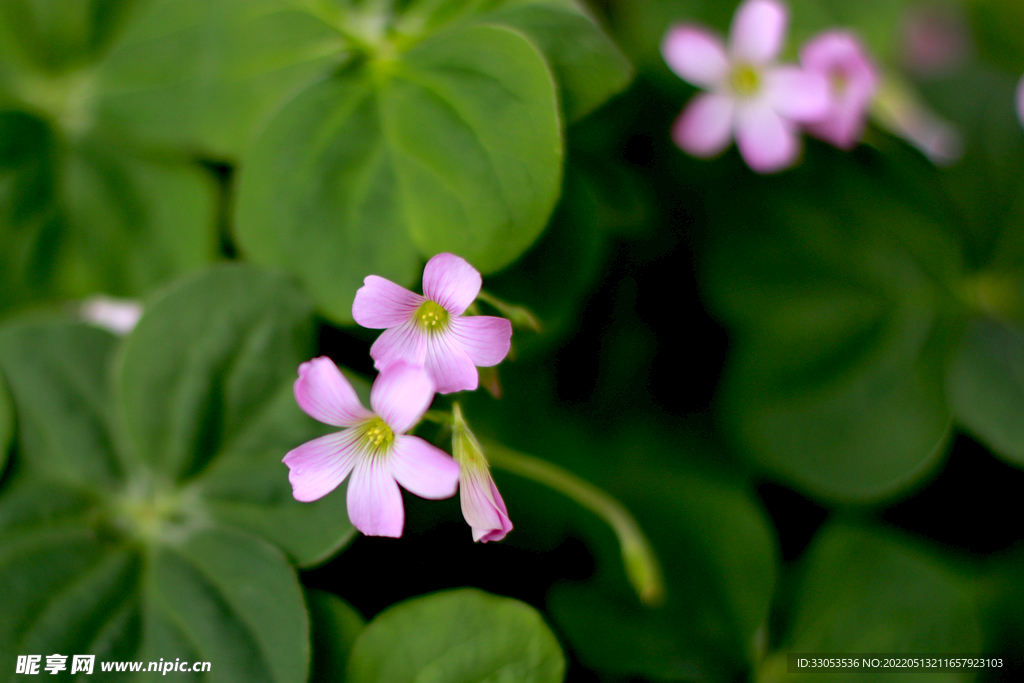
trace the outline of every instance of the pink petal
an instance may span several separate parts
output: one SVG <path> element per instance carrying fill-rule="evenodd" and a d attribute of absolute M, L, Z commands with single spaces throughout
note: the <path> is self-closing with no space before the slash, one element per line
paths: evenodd
<path fill-rule="evenodd" d="M 461 491 L 460 502 L 463 514 L 468 524 L 472 527 L 474 541 L 486 542 L 500 540 L 513 528 L 508 516 L 505 505 L 487 469 L 465 469 L 460 484 Z"/>
<path fill-rule="evenodd" d="M 506 357 L 510 349 L 510 341 L 512 333 L 512 326 L 510 321 L 504 318 L 491 316 L 463 316 L 451 320 L 449 333 L 467 354 L 475 366 L 488 367 L 499 364 Z"/>
<path fill-rule="evenodd" d="M 475 390 L 479 382 L 479 376 L 475 365 L 454 335 L 449 332 L 430 335 L 427 350 L 425 368 L 435 383 L 437 392 L 444 394 L 465 390 Z"/>
<path fill-rule="evenodd" d="M 787 27 L 788 15 L 785 6 L 774 0 L 746 0 L 737 9 L 731 25 L 729 41 L 729 49 L 734 61 L 745 61 L 755 64 L 763 64 L 771 61 L 777 56 L 783 44 Z"/>
<path fill-rule="evenodd" d="M 452 457 L 440 449 L 415 436 L 397 435 L 387 461 L 393 477 L 403 488 L 420 497 L 433 500 L 448 498 L 454 495 L 457 489 L 460 468 Z"/>
<path fill-rule="evenodd" d="M 287 453 L 283 461 L 290 469 L 289 480 L 293 488 L 293 498 L 302 502 L 317 500 L 336 488 L 348 475 L 355 463 L 358 451 L 353 445 L 359 436 L 352 429 L 323 436 L 303 444 Z"/>
<path fill-rule="evenodd" d="M 404 509 L 400 491 L 388 468 L 380 457 L 368 457 L 358 458 L 347 490 L 347 508 L 349 519 L 355 527 L 365 535 L 374 536 L 401 537 L 404 525 Z"/>
<path fill-rule="evenodd" d="M 423 277 L 424 294 L 426 298 L 439 304 L 452 316 L 459 316 L 476 300 L 482 285 L 481 274 L 464 259 L 448 252 L 432 257 L 425 266 Z"/>
<path fill-rule="evenodd" d="M 859 141 L 864 127 L 868 108 L 877 88 L 878 78 L 876 71 L 859 42 L 852 34 L 842 31 L 831 31 L 822 34 L 808 42 L 801 51 L 801 62 L 807 71 L 820 74 L 830 81 L 829 110 L 825 116 L 807 126 L 808 132 L 843 149 L 850 149 Z M 838 81 L 842 82 L 842 89 L 830 86 Z"/>
<path fill-rule="evenodd" d="M 803 122 L 819 120 L 828 114 L 831 102 L 829 82 L 825 76 L 819 73 L 809 72 L 796 67 L 780 67 L 765 73 L 764 96 L 778 114 L 791 120 Z"/>
<path fill-rule="evenodd" d="M 334 426 L 351 426 L 372 417 L 371 413 L 363 407 L 354 389 L 330 358 L 322 356 L 301 364 L 298 370 L 299 376 L 294 385 L 294 394 L 297 402 L 303 411 L 320 422 Z"/>
<path fill-rule="evenodd" d="M 356 323 L 364 327 L 378 329 L 395 327 L 411 319 L 416 310 L 426 299 L 384 278 L 372 274 L 364 279 L 364 286 L 357 290 L 353 304 L 353 317 Z"/>
<path fill-rule="evenodd" d="M 371 389 L 370 402 L 373 409 L 388 425 L 396 435 L 403 433 L 419 422 L 434 398 L 434 385 L 427 373 L 423 368 L 400 362 L 393 365 L 378 375 Z"/>
<path fill-rule="evenodd" d="M 751 169 L 759 173 L 772 173 L 788 167 L 794 163 L 799 152 L 799 146 L 797 136 L 790 123 L 783 119 L 764 102 L 757 102 L 741 108 L 737 112 L 737 143 L 740 153 Z"/>
<path fill-rule="evenodd" d="M 729 64 L 722 41 L 716 36 L 698 27 L 687 25 L 679 25 L 672 28 L 662 42 L 661 51 L 664 59 L 672 71 L 681 78 L 693 84 L 706 87 L 715 86 L 728 76 Z"/>
<path fill-rule="evenodd" d="M 731 143 L 735 102 L 730 96 L 709 93 L 695 96 L 677 119 L 672 130 L 672 138 L 678 146 L 691 155 L 702 158 L 712 157 L 722 152 Z"/>
<path fill-rule="evenodd" d="M 1023 77 L 1017 87 L 1016 98 L 1016 106 L 1018 118 L 1022 126 L 1024 126 L 1024 79 Z"/>
<path fill-rule="evenodd" d="M 421 329 L 414 321 L 410 320 L 401 325 L 385 330 L 374 343 L 370 350 L 370 355 L 375 361 L 376 368 L 382 371 L 399 362 L 405 362 L 411 365 L 423 366 L 426 357 L 428 333 Z"/>

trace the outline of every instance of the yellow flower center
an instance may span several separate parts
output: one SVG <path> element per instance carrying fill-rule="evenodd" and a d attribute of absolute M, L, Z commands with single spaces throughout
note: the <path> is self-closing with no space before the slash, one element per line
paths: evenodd
<path fill-rule="evenodd" d="M 844 94 L 849 84 L 849 80 L 846 74 L 842 71 L 837 69 L 830 72 L 829 75 L 829 81 L 833 93 L 840 96 Z"/>
<path fill-rule="evenodd" d="M 395 437 L 393 431 L 382 418 L 377 417 L 366 422 L 363 427 L 362 439 L 365 446 L 368 450 L 377 453 L 384 453 L 388 451 L 393 443 Z"/>
<path fill-rule="evenodd" d="M 442 331 L 446 329 L 449 321 L 449 314 L 443 307 L 436 303 L 428 300 L 419 307 L 415 314 L 415 319 L 421 328 L 430 332 Z"/>
<path fill-rule="evenodd" d="M 746 64 L 739 64 L 734 69 L 731 75 L 731 84 L 736 94 L 743 96 L 751 96 L 757 93 L 761 84 L 761 79 L 759 74 L 753 66 Z"/>

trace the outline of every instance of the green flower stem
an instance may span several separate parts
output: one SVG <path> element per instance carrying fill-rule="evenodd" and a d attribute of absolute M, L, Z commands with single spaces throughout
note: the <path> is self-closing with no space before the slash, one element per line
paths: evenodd
<path fill-rule="evenodd" d="M 423 415 L 422 420 L 441 425 L 451 425 L 453 421 L 453 416 L 452 412 L 440 410 L 429 410 Z"/>
<path fill-rule="evenodd" d="M 540 322 L 533 312 L 524 307 L 510 304 L 482 289 L 478 295 L 478 299 L 486 303 L 495 309 L 503 316 L 508 317 L 515 327 L 527 328 L 539 333 L 543 330 Z"/>
<path fill-rule="evenodd" d="M 595 514 L 608 523 L 618 538 L 627 576 L 642 602 L 650 608 L 663 604 L 665 590 L 661 568 L 650 543 L 629 511 L 618 501 L 604 491 L 575 475 L 547 461 L 517 452 L 493 441 L 486 441 L 484 445 L 491 465 L 522 477 L 539 482 L 561 493 Z"/>

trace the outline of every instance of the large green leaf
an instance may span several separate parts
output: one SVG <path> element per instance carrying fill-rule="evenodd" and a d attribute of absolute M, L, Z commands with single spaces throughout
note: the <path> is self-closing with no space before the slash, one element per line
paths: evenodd
<path fill-rule="evenodd" d="M 10 36 L 17 44 L 17 51 L 24 55 L 40 69 L 56 72 L 79 66 L 92 60 L 105 45 L 134 0 L 85 0 L 69 5 L 58 0 L 9 0 L 0 7 L 0 22 L 10 26 Z"/>
<path fill-rule="evenodd" d="M 960 349 L 949 368 L 947 390 L 950 404 L 957 421 L 996 452 L 1019 467 L 1024 466 L 1024 369 L 1024 333 L 1006 323 L 989 319 L 977 319 L 968 328 Z"/>
<path fill-rule="evenodd" d="M 215 454 L 254 448 L 251 430 L 266 430 L 273 436 L 274 426 L 264 415 L 279 406 L 280 389 L 294 381 L 296 367 L 313 352 L 312 310 L 307 298 L 284 280 L 247 267 L 223 266 L 206 271 L 168 290 L 148 304 L 146 313 L 126 342 L 119 377 L 126 425 L 138 458 L 175 482 L 196 475 Z"/>
<path fill-rule="evenodd" d="M 541 55 L 519 32 L 496 26 L 471 26 L 420 44 L 391 62 L 378 62 L 369 69 L 357 68 L 308 89 L 278 113 L 247 158 L 239 190 L 236 228 L 243 249 L 256 261 L 283 267 L 298 275 L 326 312 L 337 320 L 351 321 L 351 302 L 364 277 L 372 273 L 411 285 L 420 257 L 454 250 L 485 272 L 505 266 L 533 242 L 545 223 L 558 192 L 562 149 L 553 83 Z"/>
<path fill-rule="evenodd" d="M 34 116 L 14 110 L 0 113 L 0 259 L 3 264 L 1 306 L 6 308 L 55 297 L 74 298 L 101 291 L 116 296 L 141 296 L 176 275 L 194 270 L 216 257 L 217 245 L 214 223 L 214 187 L 201 169 L 176 163 L 146 159 L 120 149 L 116 140 L 87 136 L 68 143 L 45 122 Z"/>
<path fill-rule="evenodd" d="M 14 432 L 15 425 L 13 409 L 7 388 L 6 382 L 3 378 L 2 372 L 0 374 L 0 473 L 2 473 L 4 465 L 6 462 Z"/>
<path fill-rule="evenodd" d="M 592 668 L 622 676 L 639 675 L 658 680 L 733 681 L 756 662 L 755 636 L 765 623 L 774 588 L 777 562 L 774 538 L 764 511 L 754 502 L 740 480 L 719 474 L 671 466 L 642 466 L 632 457 L 620 477 L 628 476 L 637 494 L 623 498 L 650 538 L 665 573 L 666 604 L 653 608 L 640 604 L 626 582 L 614 553 L 602 553 L 597 575 L 585 583 L 555 585 L 548 598 L 552 614 L 582 661 Z M 643 446 L 630 447 L 637 453 Z"/>
<path fill-rule="evenodd" d="M 834 674 L 799 673 L 784 677 L 786 653 L 980 653 L 981 637 L 975 606 L 967 587 L 950 569 L 906 541 L 892 535 L 843 524 L 832 524 L 823 529 L 806 554 L 786 634 L 779 639 L 779 653 L 768 660 L 761 680 L 834 680 Z M 973 670 L 960 670 L 955 672 L 914 674 L 930 681 L 972 681 Z M 880 670 L 871 672 L 872 681 L 906 681 L 905 671 Z"/>
<path fill-rule="evenodd" d="M 311 681 L 343 681 L 349 655 L 355 642 L 365 627 L 365 622 L 361 615 L 350 605 L 333 594 L 318 590 L 307 590 L 306 595 L 312 627 L 312 649 Z"/>
<path fill-rule="evenodd" d="M 233 681 L 237 680 L 305 682 L 309 654 L 308 625 L 297 577 L 279 550 L 259 539 L 242 532 L 212 527 L 195 531 L 175 544 L 145 549 L 130 538 L 96 533 L 97 502 L 77 500 L 74 491 L 62 491 L 53 480 L 19 480 L 0 504 L 0 573 L 8 592 L 0 622 L 0 653 L 6 661 L 21 653 L 89 653 L 97 655 L 96 674 L 101 674 L 100 662 L 113 660 L 162 661 L 212 662 L 210 677 L 190 676 L 190 680 Z M 63 498 L 65 505 L 49 506 L 44 514 L 25 519 L 26 508 L 39 508 L 39 499 L 52 501 Z M 110 521 L 132 523 L 127 518 L 115 518 Z"/>
<path fill-rule="evenodd" d="M 343 491 L 306 505 L 293 500 L 280 459 L 289 449 L 324 433 L 325 428 L 300 412 L 291 393 L 297 366 L 311 356 L 315 345 L 311 302 L 285 279 L 243 266 L 221 266 L 184 282 L 153 301 L 126 343 L 120 370 L 121 403 L 135 456 L 170 482 L 190 482 L 189 489 L 206 500 L 211 514 L 224 522 L 247 528 L 280 544 L 303 565 L 322 560 L 355 534 L 345 515 Z"/>
<path fill-rule="evenodd" d="M 461 589 L 416 598 L 387 609 L 370 622 L 353 646 L 346 679 L 348 683 L 407 683 L 433 681 L 449 683 L 474 683 L 482 681 L 506 681 L 510 683 L 558 683 L 564 679 L 565 660 L 557 641 L 539 614 L 528 605 L 512 599 L 495 596 L 473 589 Z"/>
<path fill-rule="evenodd" d="M 540 2 L 511 2 L 497 10 L 482 15 L 477 21 L 500 23 L 520 30 L 535 42 L 546 58 L 558 82 L 562 108 L 568 122 L 574 122 L 588 114 L 626 86 L 632 77 L 632 66 L 592 18 L 572 0 L 548 0 Z"/>
<path fill-rule="evenodd" d="M 61 322 L 35 322 L 10 325 L 0 330 L 0 366 L 9 384 L 17 417 L 20 457 L 27 467 L 88 487 L 110 487 L 119 479 L 122 469 L 115 446 L 116 438 L 113 428 L 113 401 L 105 362 L 114 347 L 115 338 L 105 331 L 83 325 L 71 325 Z"/>
<path fill-rule="evenodd" d="M 704 276 L 711 307 L 733 327 L 736 340 L 723 384 L 721 405 L 728 428 L 760 465 L 811 494 L 826 499 L 862 500 L 894 495 L 922 477 L 941 458 L 950 420 L 943 389 L 946 362 L 959 338 L 964 304 L 954 296 L 963 278 L 961 258 L 944 217 L 912 197 L 914 193 L 881 164 L 871 166 L 829 155 L 830 171 L 812 167 L 787 179 L 773 179 L 746 199 L 721 207 Z"/>
<path fill-rule="evenodd" d="M 97 87 L 98 104 L 104 116 L 143 144 L 182 148 L 222 158 L 238 159 L 273 112 L 298 90 L 346 59 L 346 43 L 338 31 L 293 3 L 280 0 L 160 0 L 150 3 L 127 28 L 102 64 Z"/>
<path fill-rule="evenodd" d="M 212 662 L 212 672 L 191 680 L 305 682 L 309 660 L 309 630 L 299 583 L 285 553 L 299 564 L 318 563 L 355 534 L 345 515 L 344 490 L 309 505 L 294 501 L 281 458 L 287 450 L 325 431 L 296 407 L 291 389 L 296 366 L 308 357 L 313 342 L 312 305 L 288 280 L 244 266 L 223 266 L 192 278 L 153 300 L 118 356 L 112 335 L 83 325 L 43 321 L 19 321 L 0 330 L 0 368 L 9 382 L 19 427 L 15 467 L 0 497 L 0 573 L 7 588 L 4 614 L 0 619 L 0 651 L 4 658 L 26 652 L 94 652 L 99 660 Z"/>

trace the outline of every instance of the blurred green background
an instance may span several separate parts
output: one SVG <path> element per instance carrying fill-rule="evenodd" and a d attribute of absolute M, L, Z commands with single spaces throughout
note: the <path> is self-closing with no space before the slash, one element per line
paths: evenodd
<path fill-rule="evenodd" d="M 844 153 L 808 137 L 797 167 L 769 177 L 750 172 L 734 148 L 707 162 L 689 157 L 671 143 L 669 128 L 695 89 L 668 71 L 657 49 L 669 25 L 688 21 L 725 34 L 737 3 L 688 0 L 248 0 L 0 0 L 0 586 L 0 679 L 32 680 L 15 673 L 18 654 L 97 654 L 97 660 L 210 660 L 211 673 L 175 676 L 216 681 L 692 681 L 869 680 L 1012 681 L 1024 671 L 1024 133 L 1014 111 L 1014 91 L 1024 69 L 1024 10 L 1017 0 L 792 0 L 785 60 L 823 29 L 845 27 L 859 35 L 890 84 L 957 134 L 962 154 L 939 165 L 876 116 L 856 150 Z M 292 501 L 283 453 L 329 430 L 303 415 L 290 396 L 297 363 L 322 353 L 369 380 L 374 332 L 352 326 L 351 302 L 365 275 L 378 274 L 415 289 L 424 260 L 443 250 L 461 254 L 483 272 L 485 290 L 538 316 L 541 331 L 516 328 L 511 357 L 483 383 L 501 387 L 500 400 L 482 390 L 459 399 L 477 435 L 560 466 L 610 493 L 636 517 L 662 566 L 665 602 L 644 606 L 628 582 L 615 536 L 600 518 L 536 481 L 493 469 L 515 529 L 501 543 L 473 544 L 456 499 L 434 503 L 406 495 L 406 534 L 398 541 L 357 535 L 345 516 L 344 486 L 312 505 Z M 1004 668 L 920 674 L 786 674 L 786 652 L 982 654 L 1004 660 Z M 81 322 L 81 299 L 97 294 L 141 300 L 145 316 L 125 339 Z M 426 425 L 419 433 L 447 448 L 445 430 Z"/>

